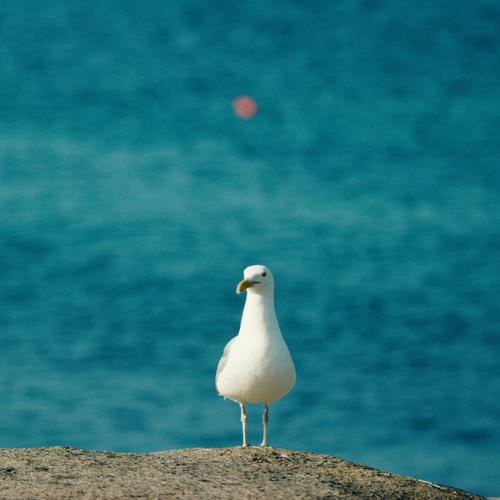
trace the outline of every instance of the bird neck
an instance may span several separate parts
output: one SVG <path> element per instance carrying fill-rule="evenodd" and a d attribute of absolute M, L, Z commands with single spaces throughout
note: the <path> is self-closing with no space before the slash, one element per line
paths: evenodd
<path fill-rule="evenodd" d="M 245 304 L 242 316 L 240 331 L 240 335 L 248 334 L 254 336 L 259 334 L 267 336 L 280 331 L 275 312 L 274 297 L 272 293 L 263 295 L 256 293 L 247 293 Z"/>

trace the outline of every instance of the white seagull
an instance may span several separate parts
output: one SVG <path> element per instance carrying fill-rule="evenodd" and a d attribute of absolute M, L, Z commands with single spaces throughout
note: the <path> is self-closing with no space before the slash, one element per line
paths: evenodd
<path fill-rule="evenodd" d="M 216 388 L 219 394 L 239 404 L 241 409 L 241 416 L 243 439 L 242 447 L 247 447 L 246 426 L 247 418 L 245 410 L 245 403 L 264 403 L 265 407 L 262 418 L 263 424 L 263 438 L 261 446 L 267 446 L 267 426 L 269 405 L 289 392 L 295 384 L 296 377 L 294 364 L 280 330 L 274 307 L 274 283 L 271 271 L 263 265 L 254 265 L 244 269 L 244 278 L 237 286 L 236 292 L 240 293 L 246 290 L 247 294 L 239 332 L 225 347 L 223 354 L 218 364 L 216 375 Z"/>

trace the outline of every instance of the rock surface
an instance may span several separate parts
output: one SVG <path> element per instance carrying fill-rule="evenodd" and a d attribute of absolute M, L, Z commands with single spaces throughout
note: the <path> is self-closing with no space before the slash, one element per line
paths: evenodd
<path fill-rule="evenodd" d="M 234 498 L 244 499 L 259 498 L 288 499 L 292 498 L 435 499 L 477 499 L 481 497 L 456 489 L 398 475 L 383 472 L 327 455 L 268 448 L 185 449 L 143 454 L 88 451 L 65 447 L 27 449 L 0 449 L 0 498 L 16 499 L 117 499 L 215 498 L 219 499 Z"/>

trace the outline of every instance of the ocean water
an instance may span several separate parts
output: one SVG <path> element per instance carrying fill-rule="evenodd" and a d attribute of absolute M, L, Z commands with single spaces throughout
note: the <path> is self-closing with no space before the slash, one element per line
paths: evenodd
<path fill-rule="evenodd" d="M 188 447 L 220 447 L 240 444 L 239 407 L 215 395 L 214 373 L 225 343 L 237 333 L 244 297 L 234 294 L 244 266 L 261 262 L 275 274 L 277 314 L 298 371 L 295 390 L 271 406 L 269 439 L 273 446 L 331 454 L 386 470 L 492 495 L 500 495 L 500 147 L 500 5 L 488 0 L 428 3 L 366 0 L 253 2 L 20 0 L 0 3 L 0 387 L 0 447 L 68 446 L 138 452 Z M 259 105 L 257 116 L 246 121 L 233 115 L 231 101 L 239 94 L 251 95 Z M 249 441 L 261 442 L 260 406 L 249 407 Z"/>

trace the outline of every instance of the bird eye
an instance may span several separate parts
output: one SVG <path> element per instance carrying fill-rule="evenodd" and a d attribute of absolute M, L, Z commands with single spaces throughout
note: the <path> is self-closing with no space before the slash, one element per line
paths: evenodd
<path fill-rule="evenodd" d="M 266 276 L 266 272 L 263 272 L 262 275 L 264 278 Z"/>

